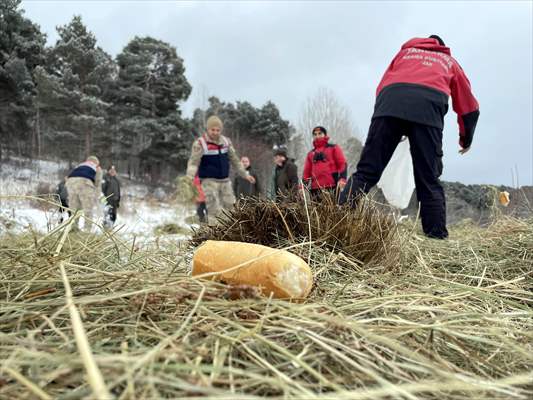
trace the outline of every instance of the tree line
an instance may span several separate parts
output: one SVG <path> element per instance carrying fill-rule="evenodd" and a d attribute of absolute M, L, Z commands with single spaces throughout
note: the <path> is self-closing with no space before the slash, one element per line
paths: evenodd
<path fill-rule="evenodd" d="M 295 130 L 281 115 L 276 105 L 270 101 L 258 109 L 248 102 L 226 103 L 214 96 L 209 98 L 206 109 L 196 109 L 191 118 L 185 118 L 180 107 L 190 96 L 192 88 L 186 77 L 184 62 L 172 45 L 152 37 L 134 37 L 114 58 L 98 45 L 96 37 L 84 24 L 81 16 L 74 16 L 69 23 L 57 27 L 58 39 L 54 45 L 47 47 L 46 36 L 37 24 L 26 18 L 20 6 L 21 0 L 3 0 L 0 4 L 0 159 L 14 155 L 35 158 L 54 158 L 76 163 L 90 154 L 96 154 L 105 163 L 114 163 L 131 176 L 155 182 L 170 180 L 185 169 L 192 141 L 203 131 L 206 118 L 213 114 L 219 115 L 225 123 L 225 132 L 235 143 L 238 151 L 264 155 L 269 154 L 272 146 L 286 144 Z"/>
<path fill-rule="evenodd" d="M 114 163 L 122 173 L 127 172 L 131 177 L 155 182 L 170 181 L 185 170 L 192 141 L 202 133 L 208 116 L 218 114 L 225 123 L 224 134 L 231 138 L 240 154 L 250 155 L 257 170 L 264 179 L 268 179 L 272 146 L 286 145 L 292 156 L 301 162 L 311 146 L 309 133 L 312 126 L 324 124 L 335 136 L 334 140 L 351 150 L 347 153 L 353 166 L 358 157 L 361 147 L 357 126 L 353 123 L 349 110 L 341 104 L 330 89 L 320 88 L 304 102 L 296 128 L 283 118 L 277 106 L 270 101 L 258 108 L 246 101 L 225 102 L 214 96 L 206 97 L 190 118 L 183 117 L 181 106 L 191 95 L 192 87 L 186 78 L 184 62 L 172 45 L 152 37 L 134 37 L 114 59 L 98 45 L 96 37 L 84 24 L 80 16 L 74 16 L 68 24 L 57 27 L 58 39 L 54 45 L 46 46 L 46 36 L 37 24 L 26 18 L 20 6 L 21 0 L 3 0 L 0 4 L 0 159 L 13 155 L 34 158 L 53 158 L 69 161 L 72 165 L 90 154 L 97 154 L 104 164 Z"/>

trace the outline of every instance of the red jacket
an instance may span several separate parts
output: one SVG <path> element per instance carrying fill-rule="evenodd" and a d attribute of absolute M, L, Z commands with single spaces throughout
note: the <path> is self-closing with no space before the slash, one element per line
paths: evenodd
<path fill-rule="evenodd" d="M 340 146 L 328 143 L 329 137 L 324 137 L 313 140 L 314 149 L 308 153 L 304 164 L 303 179 L 304 182 L 311 182 L 311 189 L 331 188 L 335 188 L 338 182 L 346 182 L 347 166 L 346 159 Z"/>
<path fill-rule="evenodd" d="M 385 116 L 391 116 L 406 119 L 436 127 L 443 128 L 443 118 L 448 109 L 448 96 L 452 97 L 453 110 L 457 113 L 461 147 L 470 147 L 479 114 L 479 105 L 471 90 L 470 83 L 460 65 L 452 56 L 448 47 L 440 45 L 436 39 L 430 38 L 414 38 L 405 43 L 390 64 L 376 90 L 376 104 L 374 117 Z"/>

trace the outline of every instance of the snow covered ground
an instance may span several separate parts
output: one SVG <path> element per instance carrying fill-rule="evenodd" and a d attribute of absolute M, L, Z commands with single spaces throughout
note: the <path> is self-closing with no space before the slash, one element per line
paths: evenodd
<path fill-rule="evenodd" d="M 68 171 L 68 164 L 41 160 L 31 162 L 20 159 L 12 158 L 9 162 L 0 164 L 0 234 L 7 232 L 17 233 L 30 229 L 38 232 L 45 233 L 58 225 L 60 216 L 57 207 L 53 206 L 50 199 L 38 199 L 34 197 L 47 191 L 53 193 L 62 176 Z M 128 181 L 125 177 L 120 177 L 122 198 L 115 229 L 126 240 L 136 238 L 136 241 L 151 241 L 161 234 L 155 229 L 167 224 L 176 224 L 186 232 L 190 229 L 191 225 L 186 222 L 187 218 L 195 214 L 194 208 L 177 205 L 168 199 L 168 194 L 161 200 L 157 200 L 153 195 L 153 191 L 145 185 Z M 102 205 L 98 204 L 95 208 L 94 215 L 97 223 L 103 223 L 104 210 Z M 171 239 L 182 240 L 187 237 L 186 233 L 174 235 L 166 235 L 165 240 Z M 96 232 L 101 229 L 95 226 L 92 230 Z"/>

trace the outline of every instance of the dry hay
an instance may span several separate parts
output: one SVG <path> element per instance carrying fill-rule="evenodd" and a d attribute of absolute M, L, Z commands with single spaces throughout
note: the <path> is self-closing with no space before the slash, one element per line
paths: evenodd
<path fill-rule="evenodd" d="M 153 231 L 155 235 L 165 235 L 178 234 L 187 235 L 191 233 L 190 229 L 188 227 L 184 227 L 179 225 L 175 223 L 167 223 L 156 226 Z"/>
<path fill-rule="evenodd" d="M 253 198 L 242 199 L 231 209 L 223 212 L 215 224 L 205 225 L 195 232 L 192 239 L 192 244 L 197 245 L 206 240 L 221 240 L 240 241 L 278 247 L 280 242 L 297 243 L 307 239 L 318 245 L 324 244 L 330 249 L 341 251 L 362 263 L 382 261 L 387 257 L 392 265 L 396 262 L 394 255 L 398 255 L 398 237 L 397 226 L 391 215 L 371 199 L 360 201 L 356 210 L 346 206 L 338 206 L 333 196 L 325 192 L 320 202 L 299 200 L 295 201 L 287 197 L 281 204 L 269 200 Z"/>
<path fill-rule="evenodd" d="M 366 265 L 324 243 L 309 250 L 308 242 L 292 244 L 292 250 L 309 259 L 316 276 L 316 285 L 308 301 L 300 304 L 257 297 L 253 291 L 190 278 L 189 272 L 190 253 L 181 248 L 158 248 L 153 245 L 137 246 L 112 235 L 87 236 L 82 234 L 64 235 L 63 229 L 43 237 L 28 235 L 2 238 L 0 242 L 0 398 L 94 398 L 99 385 L 85 373 L 91 358 L 81 358 L 72 330 L 76 326 L 66 305 L 65 278 L 69 282 L 97 370 L 101 372 L 103 389 L 118 399 L 165 398 L 257 398 L 264 396 L 283 398 L 360 399 L 526 399 L 532 397 L 533 328 L 532 307 L 533 221 L 504 219 L 484 230 L 468 225 L 451 229 L 450 241 L 427 240 L 415 232 L 405 234 L 397 269 L 378 262 Z"/>

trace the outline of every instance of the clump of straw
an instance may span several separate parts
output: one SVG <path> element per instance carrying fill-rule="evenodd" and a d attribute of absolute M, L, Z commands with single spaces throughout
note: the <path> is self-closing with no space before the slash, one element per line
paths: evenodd
<path fill-rule="evenodd" d="M 355 210 L 345 206 L 338 206 L 333 196 L 326 192 L 320 201 L 310 201 L 286 199 L 280 204 L 270 200 L 251 198 L 241 199 L 232 209 L 228 210 L 214 223 L 203 226 L 193 234 L 192 245 L 197 245 L 206 240 L 223 240 L 240 241 L 278 247 L 280 241 L 288 240 L 292 244 L 306 239 L 318 244 L 325 244 L 331 249 L 339 250 L 363 263 L 382 260 L 398 254 L 398 233 L 396 224 L 393 218 L 374 202 L 369 199 L 363 199 Z"/>
<path fill-rule="evenodd" d="M 190 276 L 190 249 L 181 245 L 134 244 L 111 233 L 99 235 L 65 234 L 62 228 L 46 236 L 30 234 L 0 237 L 0 398 L 97 398 L 98 389 L 118 399 L 157 398 L 214 398 L 237 399 L 272 398 L 359 399 L 529 399 L 533 394 L 533 312 L 532 308 L 533 220 L 502 219 L 485 229 L 468 225 L 451 228 L 450 241 L 429 240 L 408 228 L 403 234 L 396 269 L 380 262 L 364 263 L 325 240 L 310 247 L 307 240 L 285 239 L 278 242 L 279 247 L 297 244 L 293 250 L 310 261 L 317 283 L 307 302 L 295 303 L 261 297 L 248 288 L 232 288 L 216 282 L 197 280 Z M 75 336 L 81 324 L 72 320 L 73 306 L 79 314 L 86 340 L 85 355 L 90 354 L 104 382 L 88 379 L 86 363 Z"/>

